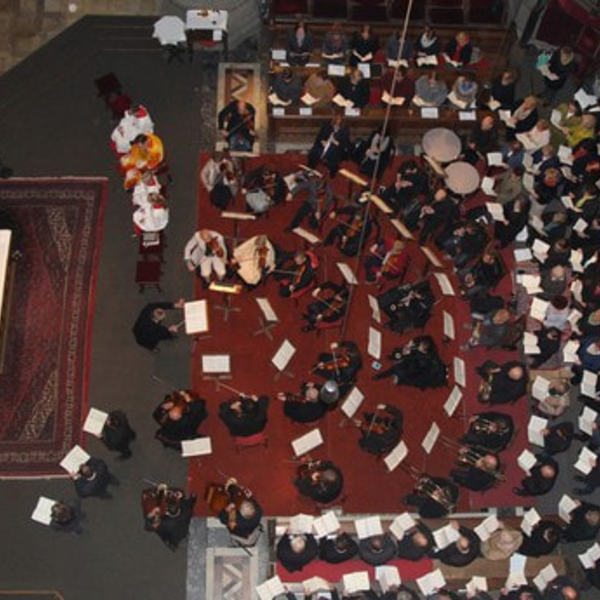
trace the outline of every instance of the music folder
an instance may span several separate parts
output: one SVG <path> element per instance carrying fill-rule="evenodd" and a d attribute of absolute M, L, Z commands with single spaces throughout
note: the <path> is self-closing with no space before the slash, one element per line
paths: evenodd
<path fill-rule="evenodd" d="M 380 517 L 378 516 L 371 516 L 365 518 L 355 519 L 354 523 L 357 535 L 360 540 L 369 538 L 375 536 L 383 535 L 383 530 Z"/>
<path fill-rule="evenodd" d="M 404 441 L 402 439 L 391 452 L 384 458 L 384 462 L 387 467 L 389 472 L 392 472 L 406 457 L 408 453 L 408 449 Z"/>
<path fill-rule="evenodd" d="M 97 437 L 101 437 L 101 434 L 109 414 L 105 412 L 92 407 L 89 412 L 83 426 L 83 431 L 91 434 Z"/>
<path fill-rule="evenodd" d="M 317 538 L 322 538 L 335 533 L 340 529 L 340 523 L 334 511 L 329 511 L 314 519 L 313 524 L 313 529 Z"/>
<path fill-rule="evenodd" d="M 212 453 L 212 445 L 210 437 L 202 437 L 191 440 L 184 440 L 181 442 L 182 450 L 182 457 L 186 458 L 189 457 L 207 455 Z"/>
<path fill-rule="evenodd" d="M 594 426 L 598 417 L 598 412 L 586 406 L 583 410 L 581 414 L 578 418 L 578 426 L 580 430 L 584 433 L 588 435 L 593 435 L 594 430 Z"/>
<path fill-rule="evenodd" d="M 60 463 L 60 466 L 68 473 L 76 473 L 81 465 L 86 463 L 90 459 L 90 455 L 82 449 L 79 445 L 75 445 L 63 459 Z"/>
<path fill-rule="evenodd" d="M 417 524 L 413 517 L 407 512 L 405 512 L 395 518 L 389 526 L 389 530 L 394 536 L 398 540 L 402 540 L 406 533 L 410 530 L 416 526 Z"/>
<path fill-rule="evenodd" d="M 589 474 L 595 465 L 597 461 L 597 456 L 595 453 L 585 446 L 581 450 L 576 463 L 575 463 L 573 467 L 585 475 Z"/>
<path fill-rule="evenodd" d="M 578 557 L 584 569 L 593 569 L 597 560 L 600 559 L 600 545 L 596 542 L 589 548 L 583 553 L 578 555 Z"/>
<path fill-rule="evenodd" d="M 303 589 L 305 595 L 311 595 L 315 593 L 329 590 L 330 586 L 328 581 L 321 577 L 317 576 L 314 576 L 310 578 L 302 581 L 302 585 Z"/>
<path fill-rule="evenodd" d="M 323 440 L 320 429 L 316 428 L 306 434 L 295 439 L 291 443 L 296 456 L 299 457 L 317 447 L 323 443 Z"/>
<path fill-rule="evenodd" d="M 478 576 L 474 576 L 466 583 L 466 589 L 468 594 L 473 595 L 480 591 L 487 592 L 488 590 L 488 586 L 486 577 Z"/>
<path fill-rule="evenodd" d="M 517 464 L 525 473 L 530 474 L 530 470 L 534 467 L 537 462 L 536 456 L 528 449 L 524 449 L 517 459 Z"/>
<path fill-rule="evenodd" d="M 540 570 L 537 576 L 533 578 L 533 582 L 536 587 L 541 591 L 539 592 L 544 592 L 549 583 L 551 583 L 558 575 L 552 563 L 550 563 Z"/>
<path fill-rule="evenodd" d="M 46 497 L 40 496 L 36 505 L 31 515 L 31 519 L 37 522 L 47 526 L 51 525 L 52 517 L 51 512 L 54 505 L 57 501 Z"/>

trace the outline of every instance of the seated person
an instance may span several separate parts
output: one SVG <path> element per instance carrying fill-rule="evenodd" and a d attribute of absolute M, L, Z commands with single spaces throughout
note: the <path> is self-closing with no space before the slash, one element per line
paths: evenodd
<path fill-rule="evenodd" d="M 452 259 L 457 268 L 461 268 L 482 254 L 488 241 L 488 237 L 485 228 L 479 223 L 475 221 L 460 221 L 452 231 L 452 234 L 447 238 L 443 244 L 443 249 Z"/>
<path fill-rule="evenodd" d="M 287 68 L 282 71 L 274 75 L 271 81 L 271 86 L 270 93 L 276 96 L 272 99 L 278 102 L 271 102 L 276 105 L 282 105 L 287 106 L 298 103 L 299 99 L 302 94 L 302 83 L 298 76 L 295 75 L 291 69 Z"/>
<path fill-rule="evenodd" d="M 390 135 L 381 136 L 380 132 L 377 130 L 372 132 L 366 141 L 362 140 L 356 142 L 354 147 L 353 158 L 358 165 L 360 172 L 372 177 L 377 169 L 377 178 L 381 177 L 388 165 L 394 150 L 394 144 Z"/>
<path fill-rule="evenodd" d="M 310 562 L 317 557 L 319 549 L 317 541 L 313 535 L 294 535 L 287 533 L 280 538 L 276 546 L 276 553 L 277 559 L 286 570 L 290 572 L 299 571 Z"/>
<path fill-rule="evenodd" d="M 500 347 L 507 344 L 507 337 L 510 333 L 511 321 L 511 312 L 503 307 L 486 313 L 482 318 L 477 318 L 474 323 L 471 336 L 462 349 L 467 350 L 477 346 L 483 346 L 487 348 Z"/>
<path fill-rule="evenodd" d="M 364 419 L 360 421 L 361 437 L 359 440 L 359 445 L 363 450 L 376 455 L 382 454 L 390 450 L 399 443 L 402 436 L 403 428 L 403 415 L 402 411 L 392 405 L 378 404 L 374 413 L 364 413 Z"/>
<path fill-rule="evenodd" d="M 266 235 L 257 235 L 246 240 L 234 249 L 232 262 L 232 266 L 237 267 L 237 273 L 246 284 L 250 286 L 256 286 L 270 273 L 275 269 L 276 263 L 276 253 L 275 248 Z"/>
<path fill-rule="evenodd" d="M 392 367 L 374 376 L 373 379 L 381 379 L 392 376 L 395 385 L 407 385 L 424 389 L 445 386 L 447 382 L 447 369 L 441 360 L 434 342 L 430 336 L 417 336 L 402 347 L 396 348 L 392 353 L 389 358 L 396 361 Z"/>
<path fill-rule="evenodd" d="M 120 454 L 119 458 L 125 459 L 131 457 L 131 451 L 128 445 L 137 438 L 135 432 L 130 426 L 126 414 L 120 410 L 112 410 L 109 413 L 100 436 L 105 446 L 110 450 L 117 450 Z"/>
<path fill-rule="evenodd" d="M 280 174 L 267 165 L 263 165 L 249 172 L 245 175 L 241 192 L 245 197 L 246 203 L 251 212 L 255 214 L 262 214 L 266 212 L 274 205 L 282 203 L 285 199 L 287 191 L 287 187 L 283 178 Z"/>
<path fill-rule="evenodd" d="M 500 365 L 492 361 L 487 361 L 476 369 L 478 374 L 483 378 L 478 395 L 479 402 L 488 403 L 492 405 L 509 403 L 514 403 L 525 394 L 527 385 L 527 374 L 523 364 L 517 361 L 510 361 Z"/>
<path fill-rule="evenodd" d="M 267 410 L 270 399 L 266 396 L 249 396 L 241 394 L 239 398 L 234 399 L 229 402 L 224 402 L 220 404 L 219 411 L 219 416 L 228 428 L 232 436 L 241 437 L 246 437 L 254 435 L 263 431 L 267 423 Z"/>
<path fill-rule="evenodd" d="M 590 459 L 590 465 L 592 468 L 588 474 L 583 476 L 577 475 L 575 477 L 576 481 L 580 482 L 582 486 L 573 490 L 573 492 L 579 495 L 587 495 L 593 492 L 596 488 L 600 486 L 600 467 L 597 458 L 597 453 L 595 457 Z"/>
<path fill-rule="evenodd" d="M 524 191 L 522 181 L 525 169 L 521 166 L 508 169 L 499 175 L 493 177 L 495 181 L 494 188 L 496 195 L 495 201 L 504 206 L 505 205 L 515 201 L 518 198 L 522 197 Z"/>
<path fill-rule="evenodd" d="M 411 101 L 415 93 L 415 84 L 412 78 L 407 75 L 407 69 L 404 67 L 399 67 L 397 71 L 392 68 L 387 69 L 381 79 L 382 101 L 385 104 L 392 104 L 400 106 L 407 106 Z"/>
<path fill-rule="evenodd" d="M 501 478 L 501 471 L 502 467 L 498 455 L 483 448 L 472 446 L 462 446 L 459 450 L 456 462 L 456 468 L 451 471 L 451 477 L 454 482 L 467 488 L 473 491 L 484 491 L 489 489 L 495 485 Z"/>
<path fill-rule="evenodd" d="M 435 555 L 436 559 L 444 564 L 455 567 L 464 567 L 472 562 L 480 553 L 480 541 L 477 535 L 473 530 L 463 526 L 460 526 L 458 521 L 452 520 L 449 522 L 454 528 L 458 530 L 460 536 L 457 541 L 452 543 L 444 549 L 438 551 Z"/>
<path fill-rule="evenodd" d="M 440 50 L 440 41 L 434 29 L 427 25 L 425 25 L 422 34 L 418 37 L 414 46 L 415 48 L 415 56 L 418 57 L 437 55 Z"/>
<path fill-rule="evenodd" d="M 388 533 L 381 535 L 375 535 L 358 541 L 358 553 L 361 560 L 370 565 L 382 565 L 394 558 L 396 554 L 396 545 L 391 535 Z"/>
<path fill-rule="evenodd" d="M 493 411 L 488 411 L 471 416 L 469 420 L 469 426 L 467 431 L 460 441 L 465 444 L 482 447 L 493 452 L 499 452 L 505 450 L 512 439 L 514 434 L 514 423 L 511 416 L 504 413 Z"/>
<path fill-rule="evenodd" d="M 300 466 L 297 472 L 297 477 L 294 481 L 295 486 L 301 494 L 310 498 L 317 503 L 328 504 L 336 500 L 342 492 L 343 486 L 343 476 L 341 470 L 330 461 L 319 461 L 310 461 Z"/>
<path fill-rule="evenodd" d="M 364 217 L 365 208 L 359 205 L 350 204 L 338 210 L 335 213 L 338 224 L 329 231 L 324 241 L 324 245 L 326 246 L 336 243 L 339 250 L 346 256 L 354 256 L 358 253 L 360 239 L 362 235 L 364 240 L 368 240 L 372 232 L 374 220 L 368 216 L 365 224 Z"/>
<path fill-rule="evenodd" d="M 570 520 L 566 527 L 562 532 L 562 537 L 564 541 L 571 542 L 588 541 L 595 540 L 597 535 L 600 530 L 600 506 L 579 500 L 575 500 L 577 506 L 570 514 Z"/>
<path fill-rule="evenodd" d="M 407 284 L 392 288 L 377 297 L 379 308 L 391 319 L 384 325 L 397 333 L 403 333 L 406 329 L 423 327 L 430 318 L 435 299 L 428 281 L 414 284 Z"/>
<path fill-rule="evenodd" d="M 405 40 L 401 53 L 400 46 L 402 35 L 402 30 L 399 29 L 391 34 L 386 43 L 386 56 L 388 64 L 403 60 L 407 61 L 411 59 L 413 53 L 411 41 Z M 392 66 L 396 66 L 393 63 Z"/>
<path fill-rule="evenodd" d="M 551 456 L 540 454 L 536 456 L 537 460 L 536 464 L 530 469 L 529 475 L 522 479 L 520 487 L 513 488 L 513 493 L 522 496 L 535 496 L 542 495 L 550 491 L 554 485 L 558 474 L 558 464 Z"/>
<path fill-rule="evenodd" d="M 328 106 L 331 102 L 336 93 L 336 89 L 329 76 L 326 70 L 321 70 L 313 73 L 309 76 L 304 85 L 304 92 L 316 100 L 311 106 L 315 108 L 322 108 Z"/>
<path fill-rule="evenodd" d="M 533 159 L 532 169 L 534 174 L 543 172 L 549 168 L 560 168 L 560 160 L 557 155 L 554 146 L 551 144 L 546 144 L 532 154 L 532 161 Z"/>
<path fill-rule="evenodd" d="M 542 416 L 557 417 L 563 414 L 570 405 L 571 390 L 568 381 L 559 379 L 551 381 L 547 394 L 541 400 L 533 399 L 538 402 L 534 407 L 534 412 L 539 412 Z"/>
<path fill-rule="evenodd" d="M 481 554 L 486 560 L 496 561 L 509 559 L 517 550 L 522 543 L 524 535 L 521 531 L 507 527 L 500 523 L 500 528 L 493 532 L 486 540 L 481 543 Z"/>
<path fill-rule="evenodd" d="M 304 21 L 300 19 L 289 32 L 286 44 L 286 54 L 287 62 L 293 66 L 304 66 L 309 60 L 314 48 L 314 42 L 313 37 Z"/>
<path fill-rule="evenodd" d="M 371 63 L 373 60 L 378 47 L 378 42 L 376 37 L 373 33 L 370 24 L 364 24 L 359 31 L 355 32 L 352 38 L 350 46 L 350 53 L 349 64 L 354 67 L 361 63 Z"/>
<path fill-rule="evenodd" d="M 458 497 L 459 491 L 457 486 L 448 479 L 422 474 L 417 481 L 412 493 L 404 498 L 404 503 L 418 507 L 418 513 L 421 518 L 441 518 L 454 511 Z"/>
<path fill-rule="evenodd" d="M 454 107 L 463 110 L 473 107 L 477 98 L 478 88 L 478 83 L 468 75 L 459 75 L 455 81 L 449 94 L 448 99 Z"/>
<path fill-rule="evenodd" d="M 534 127 L 527 131 L 520 133 L 516 133 L 516 138 L 523 146 L 526 151 L 534 152 L 549 144 L 550 140 L 550 134 L 549 123 L 544 119 L 539 119 L 534 126 Z"/>
<path fill-rule="evenodd" d="M 338 93 L 347 101 L 351 102 L 351 107 L 364 108 L 367 104 L 369 100 L 370 90 L 369 82 L 364 77 L 362 73 L 358 68 L 353 68 L 347 76 L 343 77 L 338 86 Z"/>
<path fill-rule="evenodd" d="M 404 241 L 399 239 L 394 239 L 388 237 L 372 245 L 369 249 L 371 255 L 365 259 L 366 281 L 376 282 L 384 278 L 388 279 L 403 278 L 407 269 L 409 260 L 409 254 Z"/>
<path fill-rule="evenodd" d="M 310 295 L 317 300 L 313 301 L 306 307 L 306 311 L 301 317 L 307 321 L 307 325 L 302 327 L 302 331 L 310 331 L 316 329 L 322 323 L 334 323 L 340 320 L 345 312 L 349 295 L 349 290 L 345 284 L 336 284 L 330 281 L 327 281 L 315 288 Z"/>
<path fill-rule="evenodd" d="M 137 135 L 131 143 L 131 147 L 128 153 L 120 157 L 120 165 L 125 174 L 124 179 L 124 188 L 127 190 L 132 189 L 141 179 L 142 174 L 147 171 L 151 171 L 159 166 L 164 161 L 164 151 L 162 139 L 153 133 L 148 132 Z"/>
<path fill-rule="evenodd" d="M 500 257 L 495 253 L 485 252 L 476 264 L 458 272 L 458 275 L 462 282 L 463 288 L 461 292 L 469 299 L 480 294 L 485 291 L 490 291 L 497 285 L 505 273 L 505 269 Z"/>
<path fill-rule="evenodd" d="M 531 535 L 524 535 L 522 543 L 517 551 L 520 555 L 536 557 L 551 554 L 559 543 L 561 534 L 561 529 L 558 524 L 550 520 L 543 519 L 536 523 L 533 527 Z"/>
<path fill-rule="evenodd" d="M 203 166 L 200 173 L 200 179 L 203 186 L 208 192 L 213 192 L 212 191 L 217 183 L 222 177 L 223 171 L 228 171 L 234 173 L 236 169 L 233 160 L 229 157 L 227 153 L 215 151 Z"/>
<path fill-rule="evenodd" d="M 210 201 L 213 205 L 221 210 L 226 210 L 237 195 L 239 187 L 239 172 L 235 164 L 231 161 L 222 161 L 218 166 L 219 170 L 212 184 L 209 196 Z"/>
<path fill-rule="evenodd" d="M 450 196 L 447 189 L 441 187 L 434 192 L 430 194 L 427 202 L 422 208 L 419 217 L 419 222 L 421 226 L 421 230 L 419 234 L 419 243 L 424 246 L 430 238 L 434 239 L 437 245 L 441 245 L 450 234 L 454 224 L 459 218 L 459 213 L 457 204 L 454 199 Z"/>
<path fill-rule="evenodd" d="M 446 44 L 445 51 L 445 55 L 452 61 L 456 63 L 460 66 L 466 65 L 471 62 L 473 47 L 471 43 L 469 35 L 466 32 L 462 31 L 457 33 L 455 37 Z"/>
<path fill-rule="evenodd" d="M 181 441 L 196 439 L 199 435 L 198 429 L 207 416 L 206 401 L 202 399 L 193 390 L 177 390 L 166 396 L 153 413 L 153 418 L 160 426 L 154 436 L 161 441 L 165 447 L 171 447 L 181 451 Z"/>
<path fill-rule="evenodd" d="M 187 243 L 184 250 L 184 261 L 189 271 L 195 272 L 203 281 L 206 288 L 211 280 L 212 273 L 214 272 L 218 281 L 222 281 L 226 274 L 227 258 L 228 254 L 223 235 L 215 231 L 204 228 L 196 232 Z"/>
<path fill-rule="evenodd" d="M 555 265 L 549 268 L 545 267 L 541 269 L 540 273 L 541 277 L 540 282 L 540 286 L 544 292 L 539 295 L 542 299 L 549 301 L 555 297 L 563 295 L 570 281 L 569 274 L 566 268 L 561 265 Z"/>
<path fill-rule="evenodd" d="M 319 559 L 331 564 L 337 564 L 353 558 L 358 554 L 358 546 L 351 536 L 346 533 L 340 533 L 331 540 L 328 536 L 321 539 L 320 544 Z"/>
<path fill-rule="evenodd" d="M 515 84 L 516 78 L 515 73 L 511 70 L 505 69 L 500 75 L 493 79 L 491 84 L 489 105 L 492 110 L 500 109 L 509 110 L 513 107 L 515 100 Z"/>
<path fill-rule="evenodd" d="M 186 301 L 182 298 L 175 303 L 171 302 L 159 302 L 147 304 L 140 313 L 132 329 L 136 342 L 141 346 L 152 351 L 159 351 L 157 346 L 161 341 L 175 338 L 178 329 L 177 325 L 166 326 L 164 323 L 166 316 L 166 310 L 178 309 L 182 309 Z"/>
<path fill-rule="evenodd" d="M 314 143 L 308 155 L 308 166 L 313 169 L 322 161 L 328 167 L 331 177 L 335 176 L 339 167 L 339 163 L 347 157 L 350 141 L 349 129 L 344 122 L 343 116 L 338 114 L 334 116 L 331 122 L 325 123 L 321 126 Z"/>
<path fill-rule="evenodd" d="M 281 392 L 277 394 L 278 399 L 284 401 L 283 410 L 285 415 L 293 421 L 300 423 L 308 423 L 313 422 L 323 417 L 327 410 L 327 406 L 321 401 L 319 396 L 320 386 L 312 382 L 302 383 L 300 390 L 300 394 L 294 394 Z"/>
<path fill-rule="evenodd" d="M 549 455 L 553 455 L 564 452 L 568 450 L 575 436 L 573 423 L 566 421 L 561 423 L 557 423 L 544 429 L 542 432 L 544 439 L 544 451 Z"/>
<path fill-rule="evenodd" d="M 299 193 L 305 190 L 308 192 L 305 196 L 290 223 L 286 228 L 286 231 L 291 231 L 302 224 L 303 220 L 308 216 L 308 223 L 311 228 L 317 229 L 322 222 L 323 219 L 335 209 L 335 202 L 331 187 L 324 177 L 319 177 L 318 172 L 314 171 L 302 176 L 295 176 L 295 183 L 288 194 L 287 198 L 289 200 Z"/>
<path fill-rule="evenodd" d="M 234 99 L 222 109 L 218 114 L 218 127 L 223 137 L 227 142 L 230 149 L 236 151 L 251 151 L 256 137 L 255 128 L 255 109 L 251 104 L 244 101 Z"/>
<path fill-rule="evenodd" d="M 343 32 L 340 25 L 336 23 L 333 26 L 331 30 L 326 33 L 321 54 L 327 64 L 345 64 L 348 51 L 348 43 L 347 38 Z"/>
<path fill-rule="evenodd" d="M 512 109 L 511 115 L 505 122 L 507 127 L 506 134 L 508 142 L 515 139 L 516 134 L 527 132 L 534 128 L 538 120 L 537 99 L 534 95 L 530 95 L 521 100 L 516 101 Z"/>
<path fill-rule="evenodd" d="M 331 352 L 320 353 L 318 357 L 317 362 L 312 369 L 315 374 L 328 380 L 333 379 L 338 383 L 341 397 L 348 392 L 355 381 L 356 374 L 360 369 L 362 365 L 362 361 L 360 352 L 356 344 L 351 341 L 344 341 L 330 344 Z"/>
<path fill-rule="evenodd" d="M 417 561 L 430 555 L 435 544 L 433 536 L 430 528 L 422 522 L 418 520 L 416 526 L 405 532 L 403 538 L 397 541 L 397 554 L 398 558 L 413 561 Z"/>
<path fill-rule="evenodd" d="M 248 489 L 240 487 L 236 479 L 230 478 L 225 484 L 225 490 L 229 496 L 230 502 L 219 512 L 218 517 L 219 521 L 226 526 L 230 534 L 239 538 L 246 539 L 251 538 L 258 528 L 259 528 L 263 513 L 262 508 Z"/>
<path fill-rule="evenodd" d="M 291 264 L 287 263 L 282 264 L 284 273 L 276 273 L 275 278 L 280 280 L 279 293 L 280 297 L 289 297 L 294 293 L 300 291 L 313 283 L 315 276 L 314 257 L 308 252 L 299 251 L 294 254 Z"/>
<path fill-rule="evenodd" d="M 406 175 L 404 169 L 400 168 L 397 172 L 393 183 L 386 187 L 380 186 L 380 195 L 383 199 L 404 222 L 405 218 L 405 213 L 410 210 L 414 203 L 420 205 L 418 198 L 420 191 L 419 181 L 415 181 L 410 177 Z"/>
<path fill-rule="evenodd" d="M 494 117 L 490 115 L 486 115 L 475 125 L 470 134 L 463 152 L 465 160 L 474 165 L 481 159 L 485 159 L 487 153 L 494 151 L 497 147 L 498 143 L 498 133 Z"/>
<path fill-rule="evenodd" d="M 515 588 L 509 589 L 505 587 L 501 589 L 500 595 L 497 600 L 542 600 L 542 597 L 537 587 L 528 584 L 524 584 Z"/>
<path fill-rule="evenodd" d="M 420 107 L 439 107 L 444 103 L 448 95 L 448 89 L 444 80 L 439 79 L 435 71 L 431 71 L 430 73 L 422 75 L 415 81 L 415 94 L 412 100 L 414 104 Z"/>

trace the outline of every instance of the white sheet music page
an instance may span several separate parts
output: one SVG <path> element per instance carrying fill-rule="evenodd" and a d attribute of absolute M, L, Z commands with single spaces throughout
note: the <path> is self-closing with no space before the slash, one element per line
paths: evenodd
<path fill-rule="evenodd" d="M 372 516 L 355 520 L 354 523 L 357 535 L 360 540 L 383 534 L 383 530 L 380 517 L 378 516 Z"/>
<path fill-rule="evenodd" d="M 527 429 L 528 441 L 532 444 L 542 447 L 544 447 L 544 438 L 543 431 L 547 428 L 548 424 L 548 419 L 541 418 L 533 414 L 530 418 Z"/>
<path fill-rule="evenodd" d="M 300 513 L 291 517 L 289 523 L 289 532 L 292 534 L 312 534 L 314 521 L 314 517 L 311 515 Z"/>
<path fill-rule="evenodd" d="M 421 110 L 421 118 L 424 119 L 438 119 L 439 117 L 439 109 L 436 107 L 422 107 Z"/>
<path fill-rule="evenodd" d="M 364 396 L 360 390 L 355 386 L 352 389 L 341 406 L 341 410 L 348 418 L 352 418 L 360 406 L 364 399 Z"/>
<path fill-rule="evenodd" d="M 83 431 L 91 434 L 97 437 L 100 437 L 105 424 L 108 417 L 108 413 L 102 411 L 95 408 L 91 408 L 86 419 L 83 426 Z"/>
<path fill-rule="evenodd" d="M 259 297 L 261 298 L 256 298 L 256 302 L 257 302 L 267 322 L 278 322 L 279 320 L 270 303 L 269 299 L 264 297 Z"/>
<path fill-rule="evenodd" d="M 260 600 L 272 600 L 277 596 L 281 594 L 285 594 L 286 592 L 284 587 L 278 575 L 272 578 L 259 585 L 255 588 Z"/>
<path fill-rule="evenodd" d="M 553 581 L 558 575 L 553 565 L 550 563 L 540 570 L 537 576 L 533 578 L 533 582 L 540 591 L 543 592 L 551 581 Z"/>
<path fill-rule="evenodd" d="M 558 504 L 558 513 L 560 518 L 569 524 L 571 520 L 571 513 L 578 507 L 578 503 L 571 498 L 568 494 L 564 494 Z"/>
<path fill-rule="evenodd" d="M 289 362 L 295 353 L 296 349 L 291 343 L 288 339 L 285 339 L 271 360 L 273 364 L 279 371 L 283 371 L 287 366 Z"/>
<path fill-rule="evenodd" d="M 433 447 L 437 440 L 440 433 L 440 429 L 437 423 L 433 422 L 428 432 L 424 438 L 421 445 L 427 454 L 430 454 Z"/>
<path fill-rule="evenodd" d="M 317 538 L 325 537 L 328 535 L 336 533 L 340 527 L 339 521 L 334 511 L 329 511 L 318 517 L 313 520 L 313 529 Z"/>
<path fill-rule="evenodd" d="M 477 592 L 482 591 L 484 592 L 488 591 L 488 586 L 486 577 L 478 576 L 474 576 L 467 582 L 466 587 L 467 593 L 473 595 L 477 594 Z"/>
<path fill-rule="evenodd" d="M 583 410 L 581 414 L 578 418 L 578 426 L 580 430 L 584 433 L 588 435 L 593 435 L 594 429 L 594 424 L 596 423 L 598 416 L 598 412 L 586 406 Z"/>
<path fill-rule="evenodd" d="M 458 540 L 460 536 L 459 531 L 455 528 L 452 525 L 448 524 L 432 532 L 435 542 L 436 547 L 440 550 L 445 548 Z"/>
<path fill-rule="evenodd" d="M 323 443 L 323 439 L 320 430 L 316 428 L 294 440 L 291 443 L 296 456 L 299 457 L 317 447 Z"/>
<path fill-rule="evenodd" d="M 416 580 L 417 585 L 421 591 L 425 596 L 432 594 L 446 585 L 446 582 L 440 569 L 436 569 L 435 571 L 430 572 Z"/>
<path fill-rule="evenodd" d="M 485 542 L 500 526 L 500 524 L 496 516 L 497 515 L 491 515 L 485 519 L 477 526 L 473 529 L 482 542 Z"/>
<path fill-rule="evenodd" d="M 51 525 L 52 517 L 51 512 L 54 505 L 57 501 L 46 497 L 40 496 L 36 505 L 31 515 L 31 519 L 37 522 L 47 526 Z"/>
<path fill-rule="evenodd" d="M 443 313 L 443 332 L 446 337 L 453 340 L 455 339 L 455 329 L 454 320 L 451 314 L 444 310 Z"/>
<path fill-rule="evenodd" d="M 209 329 L 208 325 L 207 300 L 203 299 L 184 303 L 184 308 L 185 330 L 188 335 L 207 332 Z"/>
<path fill-rule="evenodd" d="M 315 245 L 320 243 L 321 239 L 317 236 L 313 234 L 305 229 L 301 227 L 297 227 L 292 230 L 293 234 L 294 233 L 307 241 L 311 244 Z"/>
<path fill-rule="evenodd" d="M 388 468 L 389 472 L 393 471 L 404 459 L 408 453 L 408 449 L 404 441 L 400 441 L 392 451 L 384 458 L 384 462 Z"/>
<path fill-rule="evenodd" d="M 531 304 L 530 309 L 530 313 L 531 317 L 537 320 L 542 321 L 544 320 L 547 310 L 550 304 L 549 302 L 536 297 L 534 297 Z"/>
<path fill-rule="evenodd" d="M 446 414 L 450 417 L 452 417 L 461 400 L 463 395 L 461 389 L 455 385 L 443 407 Z"/>
<path fill-rule="evenodd" d="M 588 448 L 584 446 L 581 450 L 576 463 L 574 464 L 574 468 L 582 473 L 586 475 L 593 469 L 597 461 L 597 455 L 592 451 Z"/>
<path fill-rule="evenodd" d="M 330 586 L 328 581 L 321 577 L 314 576 L 301 582 L 303 589 L 305 595 L 310 595 L 315 593 L 329 590 Z"/>
<path fill-rule="evenodd" d="M 406 532 L 414 528 L 417 524 L 413 517 L 407 512 L 405 512 L 395 518 L 389 527 L 389 530 L 394 536 L 397 540 L 401 540 L 406 534 Z"/>
<path fill-rule="evenodd" d="M 447 296 L 454 296 L 455 294 L 454 290 L 447 275 L 444 273 L 437 273 L 437 272 L 433 274 L 437 280 L 443 294 Z"/>
<path fill-rule="evenodd" d="M 202 372 L 207 374 L 214 373 L 231 373 L 230 355 L 225 354 L 221 355 L 217 354 L 207 354 L 201 356 L 202 366 Z"/>
<path fill-rule="evenodd" d="M 401 578 L 397 567 L 388 565 L 380 565 L 375 567 L 375 579 L 379 582 L 383 592 L 387 593 L 391 588 L 395 588 L 401 584 Z"/>
<path fill-rule="evenodd" d="M 60 463 L 61 468 L 62 468 L 69 473 L 76 473 L 81 465 L 85 463 L 90 459 L 90 455 L 78 445 L 75 445 L 63 459 Z"/>
<path fill-rule="evenodd" d="M 338 262 L 336 264 L 342 275 L 348 284 L 357 286 L 358 282 L 351 268 L 346 263 Z"/>
<path fill-rule="evenodd" d="M 454 376 L 455 382 L 459 385 L 464 388 L 466 385 L 466 372 L 464 360 L 458 357 L 453 357 L 453 366 Z"/>
<path fill-rule="evenodd" d="M 527 536 L 531 536 L 533 528 L 541 519 L 539 514 L 534 507 L 524 513 L 523 519 L 521 523 L 521 529 Z"/>
<path fill-rule="evenodd" d="M 369 305 L 372 311 L 372 317 L 377 323 L 381 323 L 381 314 L 378 302 L 375 296 L 368 294 L 368 299 Z"/>
<path fill-rule="evenodd" d="M 539 400 L 544 400 L 548 396 L 549 390 L 550 381 L 547 379 L 539 375 L 537 375 L 533 383 L 531 391 L 533 397 Z"/>
<path fill-rule="evenodd" d="M 529 475 L 531 468 L 537 463 L 537 459 L 535 455 L 528 449 L 524 449 L 517 459 L 517 464 L 523 471 Z"/>
<path fill-rule="evenodd" d="M 212 445 L 210 437 L 202 437 L 191 440 L 184 440 L 181 442 L 182 450 L 182 457 L 187 458 L 187 457 L 207 455 L 212 453 Z"/>
<path fill-rule="evenodd" d="M 382 336 L 381 332 L 377 330 L 372 327 L 369 327 L 368 353 L 368 354 L 379 361 L 381 356 L 381 352 Z"/>
<path fill-rule="evenodd" d="M 342 578 L 342 586 L 345 594 L 354 594 L 361 591 L 369 590 L 370 586 L 369 576 L 368 571 L 360 571 L 346 574 Z"/>
<path fill-rule="evenodd" d="M 412 240 L 415 238 L 412 234 L 404 224 L 399 219 L 395 218 L 390 220 L 391 223 L 404 238 Z"/>

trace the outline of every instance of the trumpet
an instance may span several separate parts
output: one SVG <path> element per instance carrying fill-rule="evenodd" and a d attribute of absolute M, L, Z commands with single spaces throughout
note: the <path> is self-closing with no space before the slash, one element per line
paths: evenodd
<path fill-rule="evenodd" d="M 426 496 L 442 505 L 446 512 L 453 512 L 455 505 L 448 491 L 445 487 L 439 485 L 427 475 L 422 475 L 415 486 L 415 491 L 421 495 Z"/>
<path fill-rule="evenodd" d="M 494 420 L 481 417 L 477 417 L 471 424 L 471 427 L 474 433 L 479 434 L 492 434 L 492 433 L 500 435 L 506 434 L 509 430 L 509 425 L 506 419 L 500 419 Z"/>

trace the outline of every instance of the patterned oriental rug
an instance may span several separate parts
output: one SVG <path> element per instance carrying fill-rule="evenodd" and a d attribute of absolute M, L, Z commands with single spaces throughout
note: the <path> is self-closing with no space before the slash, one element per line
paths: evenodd
<path fill-rule="evenodd" d="M 0 477 L 43 477 L 64 474 L 58 463 L 74 444 L 82 442 L 81 422 L 87 407 L 90 340 L 97 269 L 106 196 L 106 180 L 102 178 L 78 179 L 11 179 L 0 183 L 0 208 L 19 228 L 14 232 L 12 249 L 19 249 L 22 255 L 17 262 L 9 316 L 4 370 L 0 375 Z"/>

